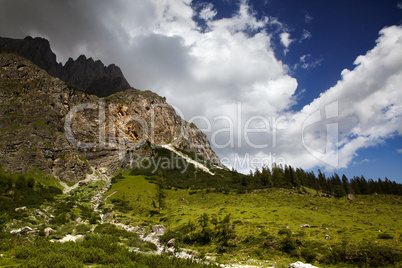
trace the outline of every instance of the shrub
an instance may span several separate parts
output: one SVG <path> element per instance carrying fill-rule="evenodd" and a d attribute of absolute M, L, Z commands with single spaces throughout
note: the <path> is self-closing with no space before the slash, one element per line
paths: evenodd
<path fill-rule="evenodd" d="M 282 229 L 278 231 L 278 234 L 281 235 L 285 234 L 289 236 L 293 235 L 292 234 L 291 230 L 289 229 Z"/>
<path fill-rule="evenodd" d="M 313 249 L 309 248 L 302 248 L 301 251 L 301 255 L 306 261 L 307 262 L 312 262 L 316 259 L 317 255 L 317 254 Z"/>
<path fill-rule="evenodd" d="M 275 236 L 267 236 L 265 241 L 262 243 L 262 247 L 268 249 L 275 249 L 277 245 L 277 244 Z"/>
<path fill-rule="evenodd" d="M 294 251 L 297 247 L 297 244 L 295 240 L 290 236 L 286 236 L 285 238 L 280 241 L 280 247 L 281 251 L 282 251 L 286 253 L 290 253 Z"/>
<path fill-rule="evenodd" d="M 379 234 L 377 238 L 380 239 L 393 239 L 393 236 L 389 235 L 391 234 L 384 233 L 380 233 L 382 234 Z"/>

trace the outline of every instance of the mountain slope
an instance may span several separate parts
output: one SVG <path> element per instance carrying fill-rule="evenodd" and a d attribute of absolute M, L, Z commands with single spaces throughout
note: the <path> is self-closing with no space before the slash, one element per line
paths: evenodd
<path fill-rule="evenodd" d="M 73 88 L 59 79 L 53 77 L 30 61 L 12 53 L 0 53 L 0 165 L 8 172 L 30 172 L 38 170 L 49 176 L 53 176 L 68 181 L 79 181 L 94 168 L 108 174 L 112 174 L 120 168 L 129 166 L 133 159 L 148 157 L 150 152 L 143 148 L 147 141 L 159 145 L 175 142 L 177 147 L 195 152 L 215 164 L 220 164 L 219 160 L 211 148 L 205 134 L 179 117 L 171 106 L 167 104 L 165 99 L 152 92 L 132 89 L 116 93 L 105 98 L 98 97 Z"/>

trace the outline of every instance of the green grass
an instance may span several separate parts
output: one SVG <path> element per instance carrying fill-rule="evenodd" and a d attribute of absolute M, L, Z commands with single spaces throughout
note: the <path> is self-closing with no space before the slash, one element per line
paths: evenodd
<path fill-rule="evenodd" d="M 233 256 L 239 260 L 245 256 L 251 255 L 257 258 L 271 260 L 277 256 L 278 251 L 261 250 L 261 244 L 268 236 L 274 236 L 277 242 L 282 239 L 283 235 L 278 235 L 279 231 L 288 227 L 296 240 L 303 244 L 313 243 L 318 259 L 328 253 L 328 249 L 343 244 L 347 238 L 351 244 L 362 244 L 370 242 L 377 246 L 383 246 L 392 248 L 396 250 L 402 250 L 400 241 L 402 229 L 401 222 L 402 218 L 401 197 L 389 195 L 361 195 L 350 201 L 345 198 L 322 197 L 307 193 L 301 194 L 293 190 L 273 189 L 256 190 L 250 193 L 236 194 L 233 190 L 227 194 L 204 190 L 191 190 L 173 189 L 167 190 L 167 205 L 160 215 L 155 214 L 156 209 L 152 207 L 152 202 L 155 192 L 155 185 L 146 180 L 144 176 L 131 176 L 126 172 L 123 179 L 112 185 L 106 195 L 116 192 L 108 201 L 122 199 L 126 200 L 126 210 L 120 215 L 130 224 L 148 225 L 162 223 L 170 230 L 177 231 L 190 221 L 196 222 L 203 213 L 220 218 L 230 214 L 232 223 L 235 227 L 236 242 L 229 254 L 221 256 L 222 260 L 232 260 Z M 214 245 L 199 246 L 193 245 L 197 250 L 213 251 L 217 249 Z M 378 239 L 379 233 L 385 233 L 394 239 Z M 299 228 L 303 224 L 309 224 L 311 228 Z M 293 258 L 286 254 L 282 254 L 281 258 Z M 329 235 L 330 239 L 326 240 L 325 236 Z M 308 255 L 309 251 L 302 254 Z"/>

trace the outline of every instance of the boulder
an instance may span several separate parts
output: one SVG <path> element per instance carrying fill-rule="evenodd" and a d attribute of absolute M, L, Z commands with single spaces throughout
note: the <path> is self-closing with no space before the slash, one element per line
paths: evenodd
<path fill-rule="evenodd" d="M 27 226 L 23 227 L 20 229 L 20 234 L 24 234 L 30 232 L 28 231 L 33 231 L 31 230 L 33 229 Z"/>
<path fill-rule="evenodd" d="M 113 215 L 110 211 L 109 213 L 104 214 L 102 218 L 103 219 L 110 219 L 114 216 Z"/>
<path fill-rule="evenodd" d="M 39 230 L 35 229 L 34 230 L 28 231 L 25 233 L 28 235 L 39 235 Z"/>
<path fill-rule="evenodd" d="M 26 206 L 21 207 L 15 208 L 15 210 L 16 212 L 26 210 L 27 209 Z"/>
<path fill-rule="evenodd" d="M 349 200 L 353 200 L 354 199 L 354 195 L 352 194 L 348 194 L 347 199 Z"/>
<path fill-rule="evenodd" d="M 167 243 L 167 247 L 169 247 L 170 248 L 175 246 L 175 242 L 176 242 L 175 238 L 170 239 Z"/>
<path fill-rule="evenodd" d="M 80 181 L 79 184 L 80 187 L 84 186 L 88 186 L 88 182 L 82 181 Z"/>
<path fill-rule="evenodd" d="M 165 226 L 163 225 L 156 225 L 152 226 L 152 232 L 156 234 L 154 235 L 160 236 L 164 235 L 166 231 Z"/>
<path fill-rule="evenodd" d="M 330 238 L 330 237 L 327 233 L 325 236 L 326 241 L 327 240 L 331 239 Z"/>
<path fill-rule="evenodd" d="M 52 228 L 48 227 L 44 229 L 45 236 L 49 236 L 54 230 Z"/>
<path fill-rule="evenodd" d="M 304 224 L 300 225 L 300 228 L 308 228 L 311 226 L 308 224 Z"/>
<path fill-rule="evenodd" d="M 310 264 L 305 264 L 299 261 L 291 264 L 289 264 L 289 268 L 319 268 Z"/>

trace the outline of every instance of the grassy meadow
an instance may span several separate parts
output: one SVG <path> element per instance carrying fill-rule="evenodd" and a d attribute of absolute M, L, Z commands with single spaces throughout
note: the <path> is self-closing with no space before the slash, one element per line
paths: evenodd
<path fill-rule="evenodd" d="M 336 198 L 326 195 L 322 196 L 315 191 L 304 188 L 298 190 L 269 188 L 240 194 L 235 191 L 220 192 L 213 189 L 196 190 L 171 188 L 166 190 L 166 204 L 159 215 L 153 203 L 157 186 L 143 175 L 131 175 L 126 171 L 105 195 L 113 194 L 106 203 L 115 205 L 120 212 L 115 215 L 115 219 L 131 225 L 149 226 L 155 224 L 164 224 L 168 231 L 167 236 L 176 238 L 183 247 L 195 249 L 202 253 L 208 253 L 219 262 L 230 262 L 259 265 L 274 265 L 277 261 L 287 263 L 301 259 L 322 267 L 333 267 L 361 265 L 359 252 L 385 252 L 379 256 L 372 257 L 378 261 L 370 260 L 369 256 L 364 257 L 374 266 L 382 261 L 386 264 L 383 259 L 399 252 L 399 259 L 402 248 L 401 242 L 402 197 L 390 195 L 360 195 L 349 201 L 346 197 Z M 210 229 L 211 235 L 217 227 L 213 219 L 220 221 L 230 214 L 230 226 L 232 232 L 223 251 L 218 242 L 213 239 L 207 243 L 194 239 L 201 230 L 199 218 L 206 213 L 210 219 L 206 227 Z M 345 258 L 333 256 L 338 250 L 346 255 Z M 392 261 L 391 268 L 398 264 Z M 307 223 L 309 227 L 300 228 Z M 348 262 L 338 261 L 352 259 Z"/>

